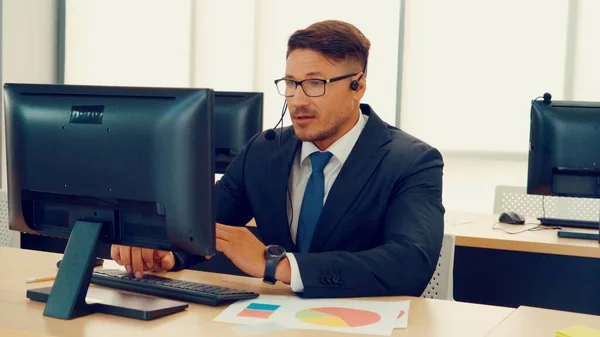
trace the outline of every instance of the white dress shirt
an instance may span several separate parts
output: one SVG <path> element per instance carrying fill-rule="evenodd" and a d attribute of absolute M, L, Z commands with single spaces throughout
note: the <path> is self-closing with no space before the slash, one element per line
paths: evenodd
<path fill-rule="evenodd" d="M 288 197 L 287 200 L 287 209 L 288 221 L 290 224 L 290 231 L 293 242 L 296 243 L 296 239 L 299 217 L 302 201 L 307 183 L 312 172 L 312 168 L 310 154 L 320 151 L 312 142 L 302 142 L 301 149 L 296 155 L 292 166 L 288 188 L 291 198 L 291 205 Z M 331 188 L 343 165 L 358 139 L 368 119 L 368 115 L 364 115 L 359 111 L 359 117 L 357 122 L 354 127 L 324 151 L 332 152 L 332 156 L 324 169 L 324 205 Z M 298 265 L 293 253 L 288 253 L 287 256 L 290 263 L 291 271 L 291 289 L 295 292 L 302 292 L 304 288 Z"/>

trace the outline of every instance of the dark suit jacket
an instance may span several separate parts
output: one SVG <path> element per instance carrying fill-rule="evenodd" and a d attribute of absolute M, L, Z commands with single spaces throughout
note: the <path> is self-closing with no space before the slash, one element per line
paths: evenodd
<path fill-rule="evenodd" d="M 439 256 L 443 234 L 442 176 L 443 162 L 441 155 L 437 150 L 402 131 L 383 122 L 366 104 L 361 104 L 361 110 L 370 117 L 358 140 L 330 190 L 315 231 L 308 253 L 295 253 L 304 287 L 303 297 L 338 297 L 404 295 L 420 296 L 426 287 L 435 269 Z M 262 133 L 252 138 L 241 153 L 232 162 L 215 188 L 217 222 L 229 225 L 243 226 L 254 217 L 263 243 L 282 245 L 289 253 L 298 251 L 291 238 L 286 208 L 286 201 L 290 170 L 296 153 L 301 145 L 291 126 L 281 131 L 281 151 L 277 140 L 267 141 Z M 189 267 L 198 261 L 178 253 L 178 267 Z"/>

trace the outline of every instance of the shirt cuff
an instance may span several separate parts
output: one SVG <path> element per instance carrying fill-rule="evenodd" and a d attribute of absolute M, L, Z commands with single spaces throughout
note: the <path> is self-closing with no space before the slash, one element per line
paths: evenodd
<path fill-rule="evenodd" d="M 290 264 L 291 272 L 291 280 L 290 284 L 291 290 L 297 293 L 305 291 L 304 290 L 304 288 L 299 269 L 298 264 L 293 254 L 291 253 L 287 253 L 286 256 L 288 259 Z"/>
<path fill-rule="evenodd" d="M 178 271 L 180 270 L 185 269 L 185 257 L 180 254 L 181 253 L 173 252 L 175 262 L 174 267 L 170 270 L 173 271 Z"/>

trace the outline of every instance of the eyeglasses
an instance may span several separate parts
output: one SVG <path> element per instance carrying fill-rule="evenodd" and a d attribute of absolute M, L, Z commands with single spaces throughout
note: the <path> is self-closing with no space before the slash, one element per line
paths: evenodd
<path fill-rule="evenodd" d="M 306 96 L 313 97 L 317 97 L 325 95 L 326 89 L 326 84 L 338 81 L 349 78 L 358 74 L 359 73 L 352 73 L 329 79 L 306 79 L 302 81 L 297 81 L 290 79 L 283 78 L 275 80 L 274 82 L 280 95 L 287 97 L 293 97 L 296 91 L 298 85 L 300 85 Z"/>

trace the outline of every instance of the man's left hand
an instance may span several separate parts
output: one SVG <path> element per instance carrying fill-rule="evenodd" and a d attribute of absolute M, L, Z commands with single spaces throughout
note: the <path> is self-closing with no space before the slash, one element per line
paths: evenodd
<path fill-rule="evenodd" d="M 266 262 L 264 253 L 265 251 L 265 245 L 246 228 L 242 227 L 229 226 L 217 223 L 216 226 L 216 236 L 217 240 L 216 245 L 217 250 L 221 252 L 226 256 L 241 270 L 251 276 L 261 278 L 264 276 Z"/>

